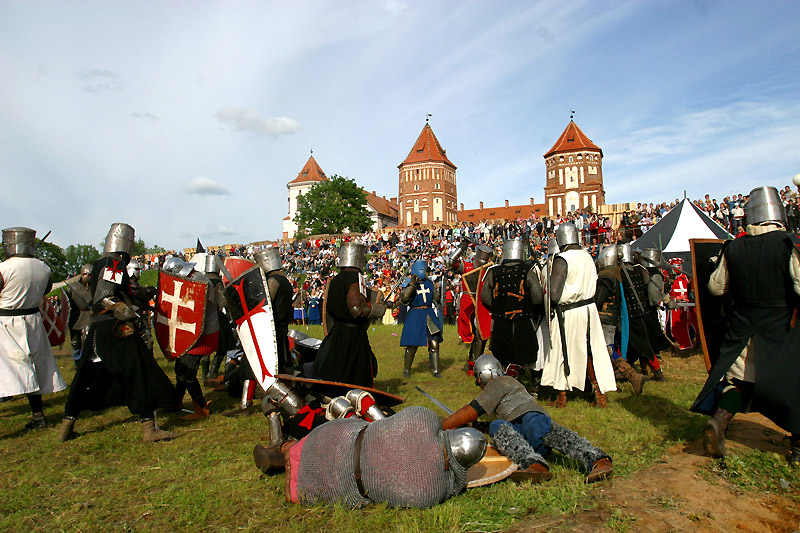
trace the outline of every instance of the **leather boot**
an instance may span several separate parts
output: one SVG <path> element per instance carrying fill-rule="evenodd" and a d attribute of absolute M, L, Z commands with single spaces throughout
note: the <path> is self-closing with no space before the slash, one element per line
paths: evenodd
<path fill-rule="evenodd" d="M 661 368 L 660 367 L 660 363 L 658 368 L 654 367 L 651 361 L 647 361 L 647 366 L 649 366 L 653 373 L 653 380 L 657 381 L 662 382 L 666 381 L 666 377 L 665 377 Z"/>
<path fill-rule="evenodd" d="M 608 408 L 607 400 L 604 393 L 600 392 L 598 387 L 594 386 L 593 391 L 595 398 L 595 402 L 591 403 L 593 407 L 604 408 Z"/>
<path fill-rule="evenodd" d="M 704 449 L 709 456 L 716 458 L 725 457 L 726 453 L 725 436 L 729 423 L 734 415 L 723 409 L 717 409 L 715 414 L 705 425 L 703 431 L 703 445 Z"/>
<path fill-rule="evenodd" d="M 173 432 L 169 432 L 159 429 L 156 425 L 155 419 L 142 419 L 143 438 L 143 442 L 147 442 L 147 443 L 177 438 L 180 434 Z"/>
<path fill-rule="evenodd" d="M 30 430 L 34 430 L 47 429 L 46 421 L 43 412 L 39 411 L 32 414 L 32 419 L 25 424 L 25 429 Z"/>
<path fill-rule="evenodd" d="M 253 451 L 253 455 L 256 466 L 264 473 L 281 472 L 285 470 L 285 459 L 284 454 L 280 451 L 283 443 L 266 447 L 259 444 L 254 447 Z"/>
<path fill-rule="evenodd" d="M 441 374 L 439 368 L 439 350 L 432 350 L 429 352 L 430 366 L 431 372 L 433 376 L 437 378 L 441 378 Z"/>
<path fill-rule="evenodd" d="M 520 483 L 524 481 L 530 481 L 531 484 L 537 484 L 548 480 L 552 478 L 552 473 L 547 467 L 539 463 L 533 463 L 527 468 L 522 470 L 518 470 L 510 475 L 510 478 L 515 482 Z"/>
<path fill-rule="evenodd" d="M 788 457 L 788 461 L 790 465 L 795 467 L 800 466 L 800 437 L 796 437 L 793 435 L 790 441 L 790 453 Z"/>
<path fill-rule="evenodd" d="M 597 460 L 593 463 L 592 468 L 585 480 L 586 483 L 592 483 L 606 479 L 612 475 L 613 471 L 613 466 L 611 461 L 608 457 Z"/>
<path fill-rule="evenodd" d="M 558 391 L 558 395 L 556 400 L 548 403 L 548 407 L 549 406 L 557 408 L 562 408 L 566 407 L 567 401 L 567 391 Z"/>
<path fill-rule="evenodd" d="M 646 380 L 644 376 L 636 371 L 635 369 L 622 358 L 612 358 L 611 361 L 615 371 L 618 371 L 622 375 L 624 379 L 631 383 L 633 387 L 633 392 L 634 396 L 638 396 L 642 393 L 644 384 Z"/>
<path fill-rule="evenodd" d="M 194 413 L 181 417 L 181 420 L 192 421 L 209 418 L 210 416 L 210 401 L 207 401 L 205 405 L 201 407 L 199 403 L 193 402 Z"/>
<path fill-rule="evenodd" d="M 76 419 L 67 417 L 65 417 L 62 422 L 58 435 L 59 442 L 64 442 L 75 438 L 79 435 L 74 431 L 74 426 L 76 422 Z"/>
<path fill-rule="evenodd" d="M 404 355 L 404 363 L 403 378 L 411 378 L 411 369 L 415 356 L 417 349 L 416 347 L 406 347 Z"/>

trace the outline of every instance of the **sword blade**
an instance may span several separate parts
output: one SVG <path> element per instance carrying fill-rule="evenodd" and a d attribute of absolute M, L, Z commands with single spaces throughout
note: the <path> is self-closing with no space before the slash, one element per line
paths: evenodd
<path fill-rule="evenodd" d="M 455 412 L 449 408 L 443 403 L 431 395 L 426 392 L 418 386 L 416 386 L 416 389 L 427 398 L 432 402 L 443 410 L 447 415 L 451 415 Z"/>

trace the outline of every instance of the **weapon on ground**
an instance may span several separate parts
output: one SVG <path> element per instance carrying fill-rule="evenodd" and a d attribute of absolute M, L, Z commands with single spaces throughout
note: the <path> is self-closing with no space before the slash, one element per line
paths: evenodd
<path fill-rule="evenodd" d="M 443 403 L 422 389 L 418 386 L 415 388 L 422 394 L 436 405 L 442 409 L 448 416 L 453 414 L 455 412 L 449 408 Z"/>

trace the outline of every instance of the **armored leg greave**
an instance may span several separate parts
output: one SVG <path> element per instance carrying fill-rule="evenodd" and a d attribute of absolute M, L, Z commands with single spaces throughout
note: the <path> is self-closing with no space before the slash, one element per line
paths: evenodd
<path fill-rule="evenodd" d="M 417 347 L 413 346 L 407 346 L 405 350 L 404 359 L 404 364 L 403 377 L 408 379 L 411 375 L 411 369 L 417 349 Z"/>
<path fill-rule="evenodd" d="M 543 439 L 543 443 L 550 448 L 580 462 L 587 473 L 591 471 L 595 462 L 604 458 L 611 458 L 604 451 L 594 446 L 586 439 L 580 436 L 574 431 L 559 425 L 553 421 L 551 430 Z"/>
<path fill-rule="evenodd" d="M 441 377 L 439 366 L 439 341 L 435 338 L 430 341 L 429 348 L 429 352 L 430 368 L 432 373 L 434 377 L 439 378 Z"/>
<path fill-rule="evenodd" d="M 537 453 L 521 434 L 516 431 L 510 423 L 506 423 L 501 425 L 495 433 L 492 439 L 493 444 L 498 450 L 502 454 L 522 469 L 526 469 L 536 462 L 546 467 L 548 466 L 547 462 L 541 455 Z"/>

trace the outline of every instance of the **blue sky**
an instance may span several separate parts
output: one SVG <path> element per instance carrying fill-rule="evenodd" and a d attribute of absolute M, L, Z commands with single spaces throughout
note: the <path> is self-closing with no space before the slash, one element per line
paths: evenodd
<path fill-rule="evenodd" d="M 0 2 L 0 150 L 0 224 L 31 226 L 61 246 L 100 243 L 112 221 L 127 221 L 147 243 L 173 248 L 193 246 L 198 235 L 207 245 L 279 238 L 288 207 L 286 184 L 300 171 L 311 150 L 325 173 L 348 176 L 368 190 L 387 197 L 397 196 L 397 172 L 431 112 L 431 126 L 457 168 L 458 200 L 465 208 L 543 200 L 544 156 L 576 110 L 575 121 L 604 152 L 603 168 L 607 202 L 667 201 L 687 195 L 721 197 L 762 185 L 787 186 L 800 168 L 800 2 L 793 1 L 362 1 L 108 2 Z"/>

